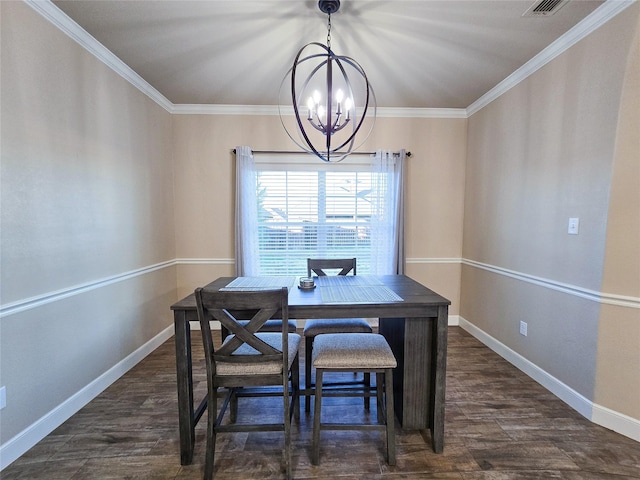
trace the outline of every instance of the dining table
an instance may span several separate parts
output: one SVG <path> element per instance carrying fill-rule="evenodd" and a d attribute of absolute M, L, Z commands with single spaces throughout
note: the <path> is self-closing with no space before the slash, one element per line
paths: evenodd
<path fill-rule="evenodd" d="M 353 318 L 360 317 L 378 319 L 378 332 L 386 338 L 397 360 L 397 366 L 394 372 L 394 384 L 395 412 L 402 428 L 406 430 L 429 430 L 433 452 L 442 453 L 444 446 L 444 432 L 448 310 L 450 301 L 406 275 L 315 276 L 314 288 L 299 288 L 299 276 L 220 277 L 202 288 L 214 290 L 250 290 L 288 287 L 289 318 L 299 320 L 322 318 Z M 206 409 L 206 396 L 194 404 L 192 351 L 190 322 L 198 321 L 194 294 L 190 294 L 171 306 L 174 316 L 180 451 L 182 465 L 192 464 L 195 441 L 195 427 Z"/>

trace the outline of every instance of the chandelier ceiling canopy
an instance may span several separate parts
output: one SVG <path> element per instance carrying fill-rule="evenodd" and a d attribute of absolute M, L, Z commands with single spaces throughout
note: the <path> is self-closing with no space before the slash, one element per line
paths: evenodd
<path fill-rule="evenodd" d="M 281 119 L 288 136 L 303 150 L 314 155 L 327 162 L 336 162 L 341 160 L 364 142 L 372 130 L 376 114 L 376 101 L 374 92 L 364 71 L 360 64 L 352 58 L 336 54 L 331 47 L 331 15 L 339 10 L 340 0 L 319 0 L 318 8 L 327 15 L 327 36 L 326 45 L 318 42 L 312 42 L 305 45 L 298 51 L 292 66 L 284 77 L 280 89 L 281 97 L 286 84 L 290 83 L 290 101 L 293 107 L 296 124 L 296 132 L 292 133 L 287 127 L 281 110 Z M 356 136 L 360 140 L 356 146 Z"/>

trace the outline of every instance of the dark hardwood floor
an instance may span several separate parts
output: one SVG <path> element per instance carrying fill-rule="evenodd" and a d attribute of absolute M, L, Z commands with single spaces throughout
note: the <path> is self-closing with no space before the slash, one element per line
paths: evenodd
<path fill-rule="evenodd" d="M 397 465 L 391 468 L 385 463 L 383 437 L 377 432 L 323 432 L 320 466 L 311 466 L 310 459 L 312 416 L 301 415 L 301 423 L 294 426 L 294 478 L 299 479 L 323 478 L 360 479 L 522 480 L 533 479 L 593 480 L 598 479 L 640 479 L 640 444 L 590 422 L 460 328 L 449 327 L 445 450 L 443 454 L 435 454 L 431 449 L 429 433 L 397 430 Z M 179 456 L 174 344 L 172 339 L 164 344 L 51 434 L 0 473 L 1 480 L 26 479 L 200 479 L 203 468 L 206 418 L 197 427 L 196 448 L 193 465 L 181 466 Z M 284 478 L 280 469 L 282 440 L 280 432 L 219 435 L 216 463 L 216 479 L 261 479 Z M 247 414 L 278 415 L 282 406 L 276 399 L 245 400 L 240 402 L 239 421 Z M 196 397 L 202 398 L 207 390 L 199 332 L 193 332 Z M 343 420 L 345 416 L 366 416 L 360 399 L 333 399 L 336 407 L 326 409 L 327 414 Z M 376 415 L 373 404 L 370 415 Z"/>

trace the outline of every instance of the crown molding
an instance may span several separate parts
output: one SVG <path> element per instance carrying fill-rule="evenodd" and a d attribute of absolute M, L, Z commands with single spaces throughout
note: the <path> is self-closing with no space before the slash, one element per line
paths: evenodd
<path fill-rule="evenodd" d="M 177 104 L 173 104 L 169 111 L 174 114 L 227 115 L 254 115 L 277 116 L 281 114 L 285 116 L 294 116 L 293 108 L 288 105 L 251 105 Z M 376 112 L 376 118 L 467 118 L 467 114 L 465 109 L 442 108 L 438 109 L 434 108 L 410 108 L 388 107 L 377 107 Z"/>
<path fill-rule="evenodd" d="M 163 108 L 170 112 L 173 106 L 171 102 L 133 70 L 61 10 L 50 0 L 22 0 L 85 49 L 106 65 Z"/>
<path fill-rule="evenodd" d="M 69 17 L 49 0 L 22 0 L 101 61 L 171 114 L 242 115 L 279 115 L 281 109 L 283 115 L 293 115 L 293 109 L 288 106 L 279 109 L 277 105 L 217 105 L 195 104 L 174 104 Z M 377 108 L 377 118 L 467 118 L 475 113 L 518 84 L 589 34 L 637 1 L 635 0 L 608 0 L 596 10 L 485 94 L 465 109 L 447 108 L 423 108 L 381 107 Z"/>
<path fill-rule="evenodd" d="M 382 118 L 386 117 L 417 118 L 467 118 L 467 114 L 466 109 L 450 108 L 418 108 L 396 107 L 377 107 L 377 117 Z"/>
<path fill-rule="evenodd" d="M 570 48 L 579 41 L 603 25 L 635 2 L 637 0 L 607 0 L 599 7 L 575 26 L 553 42 L 530 60 L 465 109 L 468 118 L 521 82 Z"/>
<path fill-rule="evenodd" d="M 256 115 L 275 116 L 279 115 L 278 105 L 235 105 L 213 104 L 173 104 L 170 112 L 174 114 L 203 115 Z M 293 112 L 292 107 L 288 107 Z"/>

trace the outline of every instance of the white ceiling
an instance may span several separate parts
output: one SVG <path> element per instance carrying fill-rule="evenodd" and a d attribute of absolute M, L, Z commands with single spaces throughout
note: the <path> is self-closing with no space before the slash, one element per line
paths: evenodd
<path fill-rule="evenodd" d="M 118 57 L 173 104 L 277 105 L 280 84 L 298 50 L 308 42 L 326 42 L 327 18 L 312 0 L 201 0 L 197 1 L 153 0 L 62 0 L 53 3 Z M 332 48 L 337 54 L 351 56 L 363 66 L 375 90 L 379 107 L 466 108 L 601 6 L 604 0 L 571 0 L 552 15 L 541 17 L 522 17 L 523 13 L 539 0 L 342 0 L 341 10 L 332 16 Z"/>

